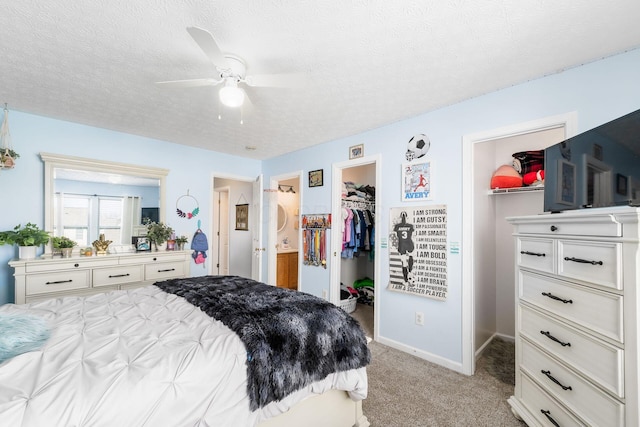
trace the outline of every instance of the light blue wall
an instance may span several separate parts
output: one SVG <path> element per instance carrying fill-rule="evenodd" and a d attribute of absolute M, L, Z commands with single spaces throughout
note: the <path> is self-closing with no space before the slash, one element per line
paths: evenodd
<path fill-rule="evenodd" d="M 1 205 L 0 230 L 28 221 L 43 223 L 43 168 L 37 153 L 43 151 L 168 168 L 171 172 L 168 179 L 167 208 L 171 213 L 177 198 L 188 190 L 199 200 L 202 218 L 210 218 L 210 177 L 212 171 L 255 177 L 262 168 L 267 184 L 271 176 L 280 175 L 303 169 L 305 177 L 309 170 L 324 169 L 324 187 L 304 188 L 301 214 L 331 212 L 331 167 L 333 163 L 348 161 L 348 146 L 364 143 L 365 156 L 381 153 L 382 186 L 376 190 L 382 206 L 378 214 L 381 236 L 389 236 L 389 208 L 401 206 L 420 206 L 424 204 L 446 204 L 448 208 L 448 242 L 462 242 L 462 139 L 464 135 L 573 111 L 578 113 L 578 132 L 583 131 L 640 108 L 640 49 L 560 73 L 479 97 L 374 130 L 260 162 L 30 115 L 12 112 L 10 122 L 15 149 L 22 155 L 15 170 L 0 172 Z M 461 313 L 461 270 L 464 247 L 459 255 L 450 255 L 448 262 L 449 295 L 446 302 L 385 291 L 388 272 L 388 249 L 376 254 L 381 266 L 382 283 L 375 284 L 382 290 L 379 294 L 380 316 L 379 330 L 382 337 L 456 363 L 462 360 Z M 426 133 L 433 143 L 429 155 L 434 164 L 433 185 L 434 201 L 402 203 L 400 197 L 400 170 L 408 140 L 414 133 Z M 329 288 L 329 269 L 302 266 L 301 271 L 302 290 L 318 295 Z M 15 255 L 15 249 L 0 245 L 0 304 L 12 300 L 11 274 L 5 262 Z M 191 236 L 194 225 L 174 218 L 169 222 L 180 232 Z M 415 310 L 425 313 L 425 326 L 415 326 L 413 316 Z M 191 270 L 195 274 L 202 274 L 201 270 Z M 415 95 L 428 97 L 429 93 Z"/>
<path fill-rule="evenodd" d="M 170 169 L 167 179 L 166 199 L 165 204 L 167 221 L 178 233 L 191 237 L 197 228 L 197 219 L 201 220 L 202 229 L 210 237 L 212 171 L 250 178 L 258 176 L 262 164 L 258 161 L 151 139 L 13 111 L 9 112 L 9 124 L 14 148 L 20 155 L 13 170 L 0 170 L 0 230 L 12 229 L 15 225 L 32 222 L 44 227 L 44 167 L 38 153 L 45 152 Z M 14 300 L 12 271 L 6 263 L 17 255 L 17 248 L 5 245 L 0 247 L 0 305 Z M 199 215 L 191 220 L 179 218 L 175 213 L 177 199 L 188 192 L 198 200 L 200 210 Z M 208 271 L 192 263 L 191 269 L 192 275 L 203 275 Z"/>
<path fill-rule="evenodd" d="M 306 174 L 309 170 L 324 169 L 324 186 L 320 188 L 304 188 L 301 214 L 331 212 L 331 163 L 348 161 L 348 146 L 363 144 L 365 156 L 380 153 L 382 158 L 382 187 L 376 190 L 376 196 L 381 199 L 382 210 L 377 213 L 380 226 L 376 232 L 383 236 L 389 236 L 389 208 L 401 206 L 420 206 L 424 204 L 445 204 L 448 208 L 448 242 L 462 242 L 462 136 L 573 111 L 578 112 L 578 133 L 640 108 L 640 49 L 576 68 L 492 93 L 364 133 L 265 161 L 262 165 L 266 183 L 271 175 L 286 174 L 294 164 Z M 461 270 L 465 248 L 461 248 L 461 255 L 449 254 L 448 265 L 449 294 L 446 303 L 387 291 L 389 268 L 389 249 L 382 249 L 376 256 L 381 265 L 382 284 L 378 282 L 380 311 L 379 331 L 382 337 L 456 363 L 462 361 L 461 311 L 462 307 Z M 434 173 L 432 178 L 434 198 L 431 202 L 400 202 L 400 173 L 407 141 L 415 133 L 426 133 L 433 144 L 428 155 L 433 161 Z M 301 266 L 301 289 L 319 296 L 329 288 L 330 269 Z M 425 326 L 417 326 L 414 321 L 415 310 L 425 313 Z M 430 96 L 426 93 L 415 96 Z"/>

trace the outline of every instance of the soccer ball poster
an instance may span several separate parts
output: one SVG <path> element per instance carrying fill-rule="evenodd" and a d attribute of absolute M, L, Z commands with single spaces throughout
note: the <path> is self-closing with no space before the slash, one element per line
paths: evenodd
<path fill-rule="evenodd" d="M 417 295 L 442 301 L 446 300 L 448 291 L 447 266 L 447 205 L 428 205 L 430 206 L 390 208 L 389 249 L 389 290 Z"/>
<path fill-rule="evenodd" d="M 432 200 L 432 177 L 433 173 L 431 160 L 418 163 L 406 163 L 402 165 L 402 201 L 417 201 Z"/>

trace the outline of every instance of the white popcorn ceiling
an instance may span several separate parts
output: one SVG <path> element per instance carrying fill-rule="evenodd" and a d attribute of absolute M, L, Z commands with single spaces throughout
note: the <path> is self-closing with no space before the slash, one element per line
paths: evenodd
<path fill-rule="evenodd" d="M 86 1 L 0 0 L 0 101 L 15 110 L 256 159 L 264 159 L 369 130 L 509 86 L 554 73 L 640 46 L 640 0 L 527 0 L 418 0 L 264 1 L 136 0 Z M 156 87 L 156 81 L 214 77 L 214 67 L 185 29 L 193 25 L 211 31 L 223 51 L 243 57 L 247 64 L 247 74 L 302 73 L 308 81 L 299 89 L 252 88 L 253 110 L 244 114 L 244 124 L 240 124 L 238 111 L 220 108 L 215 87 L 172 89 Z M 245 146 L 256 146 L 256 151 L 246 151 Z"/>

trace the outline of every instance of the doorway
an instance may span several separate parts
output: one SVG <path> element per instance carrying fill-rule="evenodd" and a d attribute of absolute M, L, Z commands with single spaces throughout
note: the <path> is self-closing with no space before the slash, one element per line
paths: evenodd
<path fill-rule="evenodd" d="M 262 202 L 261 198 L 262 190 L 262 177 L 252 178 L 225 176 L 213 176 L 212 194 L 211 225 L 212 235 L 210 239 L 211 255 L 207 260 L 209 265 L 209 274 L 226 274 L 261 280 L 261 259 L 264 249 L 261 245 Z"/>
<path fill-rule="evenodd" d="M 378 337 L 380 310 L 380 264 L 377 256 L 380 252 L 380 234 L 375 232 L 379 225 L 381 175 L 380 170 L 380 156 L 376 155 L 334 164 L 332 171 L 332 228 L 331 251 L 331 284 L 329 298 L 331 302 L 344 308 L 361 323 L 367 336 L 373 339 Z M 355 214 L 366 223 L 369 219 L 371 223 L 370 235 L 374 237 L 354 254 L 348 245 L 343 246 L 344 238 L 343 233 L 349 228 L 343 227 Z M 357 300 L 355 304 L 348 303 L 353 295 Z"/>
<path fill-rule="evenodd" d="M 288 174 L 271 177 L 271 187 L 269 203 L 270 209 L 268 257 L 269 261 L 269 284 L 294 290 L 299 290 L 299 283 L 300 262 L 302 254 L 302 234 L 300 228 L 300 214 L 302 199 L 302 171 L 298 171 Z"/>
<path fill-rule="evenodd" d="M 575 113 L 566 114 L 469 135 L 463 137 L 463 208 L 462 331 L 462 368 L 464 374 L 471 375 L 475 373 L 475 361 L 494 336 L 513 336 L 515 332 L 515 309 L 514 262 L 512 230 L 503 218 L 509 216 L 538 214 L 543 212 L 542 191 L 516 192 L 493 196 L 489 190 L 490 178 L 500 164 L 509 164 L 511 154 L 520 151 L 541 149 L 575 135 L 577 119 Z"/>

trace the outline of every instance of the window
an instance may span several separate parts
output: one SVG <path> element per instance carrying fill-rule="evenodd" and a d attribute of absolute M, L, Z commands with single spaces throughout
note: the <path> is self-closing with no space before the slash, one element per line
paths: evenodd
<path fill-rule="evenodd" d="M 55 212 L 60 212 L 61 217 L 55 224 L 61 224 L 61 230 L 54 229 L 54 235 L 63 235 L 77 242 L 78 246 L 91 246 L 92 242 L 98 239 L 100 234 L 104 234 L 106 240 L 121 243 L 122 235 L 123 197 L 110 197 L 90 195 L 60 194 L 54 199 Z M 58 209 L 57 203 L 61 203 L 61 209 Z"/>

